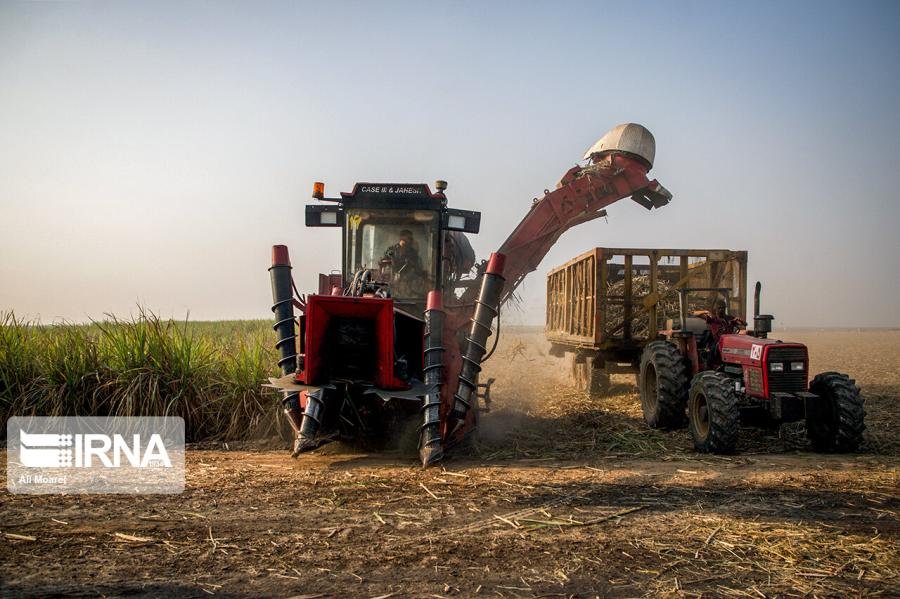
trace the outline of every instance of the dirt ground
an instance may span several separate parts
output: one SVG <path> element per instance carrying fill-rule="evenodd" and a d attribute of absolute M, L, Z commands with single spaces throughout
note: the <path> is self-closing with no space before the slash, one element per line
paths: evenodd
<path fill-rule="evenodd" d="M 900 332 L 804 332 L 777 335 L 810 344 L 813 372 L 836 369 L 854 374 L 866 399 L 868 430 L 860 454 L 829 456 L 808 453 L 801 425 L 767 433 L 744 428 L 739 455 L 723 457 L 694 454 L 686 431 L 652 432 L 644 424 L 630 377 L 617 375 L 610 398 L 592 399 L 570 387 L 564 361 L 550 358 L 540 334 L 513 330 L 503 337 L 496 357 L 486 364 L 485 377 L 497 377 L 493 403 L 477 441 L 436 468 L 422 470 L 412 455 L 363 453 L 334 443 L 295 461 L 284 451 L 197 450 L 189 453 L 185 493 L 173 496 L 0 496 L 0 595 L 330 597 L 652 597 L 900 596 L 900 536 L 898 488 L 900 441 L 893 430 L 900 391 Z"/>

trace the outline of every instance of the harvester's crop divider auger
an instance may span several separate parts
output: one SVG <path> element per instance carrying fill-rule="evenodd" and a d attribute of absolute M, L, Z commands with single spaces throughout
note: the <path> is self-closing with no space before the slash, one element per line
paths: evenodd
<path fill-rule="evenodd" d="M 477 378 L 480 371 L 482 359 L 487 351 L 487 340 L 491 333 L 491 325 L 498 312 L 501 294 L 505 280 L 502 275 L 505 259 L 503 254 L 493 253 L 482 279 L 482 283 L 469 333 L 466 337 L 466 343 L 462 352 L 463 365 L 459 375 L 459 384 L 455 397 L 453 415 L 459 423 L 465 419 L 467 413 L 472 407 L 473 399 L 477 394 Z"/>
<path fill-rule="evenodd" d="M 280 355 L 278 365 L 285 378 L 292 376 L 297 370 L 297 346 L 296 323 L 294 316 L 294 286 L 291 273 L 291 267 L 287 246 L 273 246 L 272 266 L 269 270 L 273 295 L 273 304 L 272 308 L 276 322 L 273 326 L 277 337 L 276 347 Z M 295 455 L 299 452 L 304 418 L 300 408 L 299 395 L 301 391 L 293 389 L 283 389 L 282 403 L 285 415 L 295 433 L 296 439 L 293 451 Z M 274 385 L 275 381 L 269 380 Z"/>
<path fill-rule="evenodd" d="M 425 315 L 424 383 L 431 386 L 428 393 L 424 395 L 422 411 L 423 420 L 419 443 L 419 451 L 423 464 L 429 464 L 441 459 L 443 455 L 440 430 L 440 409 L 441 387 L 443 380 L 443 356 L 444 352 L 443 341 L 443 332 L 445 321 L 441 292 L 434 290 L 428 293 Z"/>

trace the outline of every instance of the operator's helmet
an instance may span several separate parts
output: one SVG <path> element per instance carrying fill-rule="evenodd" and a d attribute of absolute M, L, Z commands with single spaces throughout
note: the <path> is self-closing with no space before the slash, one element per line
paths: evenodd
<path fill-rule="evenodd" d="M 648 168 L 652 168 L 655 157 L 655 139 L 651 132 L 641 125 L 634 123 L 625 123 L 615 127 L 598 140 L 584 155 L 584 159 L 591 159 L 595 160 L 608 154 L 613 154 L 617 153 L 632 156 L 644 162 Z"/>

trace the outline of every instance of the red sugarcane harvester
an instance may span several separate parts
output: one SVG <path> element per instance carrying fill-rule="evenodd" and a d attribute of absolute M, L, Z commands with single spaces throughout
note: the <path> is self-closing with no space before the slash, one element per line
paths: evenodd
<path fill-rule="evenodd" d="M 569 169 L 554 189 L 535 199 L 528 213 L 497 251 L 478 265 L 465 233 L 478 233 L 481 213 L 447 207 L 446 183 L 438 180 L 435 193 L 425 184 L 359 183 L 338 198 L 325 198 L 323 183 L 315 183 L 313 197 L 323 203 L 306 206 L 306 226 L 340 227 L 342 234 L 342 273 L 320 276 L 319 292 L 304 298 L 293 284 L 287 247 L 274 245 L 271 275 L 281 378 L 269 382 L 283 392 L 285 413 L 296 434 L 293 457 L 335 437 L 366 440 L 391 438 L 414 420 L 422 465 L 434 463 L 475 429 L 479 410 L 488 408 L 491 381 L 478 383 L 493 322 L 501 307 L 567 229 L 607 214 L 604 208 L 627 196 L 649 209 L 667 204 L 672 196 L 661 184 L 646 177 L 656 155 L 652 133 L 638 124 L 625 124 L 612 129 L 585 153 L 586 164 Z"/>

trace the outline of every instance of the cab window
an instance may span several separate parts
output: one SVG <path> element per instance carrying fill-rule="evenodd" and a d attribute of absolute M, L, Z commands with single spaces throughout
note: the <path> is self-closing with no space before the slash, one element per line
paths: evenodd
<path fill-rule="evenodd" d="M 422 301 L 435 280 L 437 256 L 438 215 L 436 211 L 423 210 L 369 209 L 349 209 L 347 213 L 347 278 L 351 277 L 361 269 L 369 270 L 375 280 L 389 284 L 393 298 Z"/>

